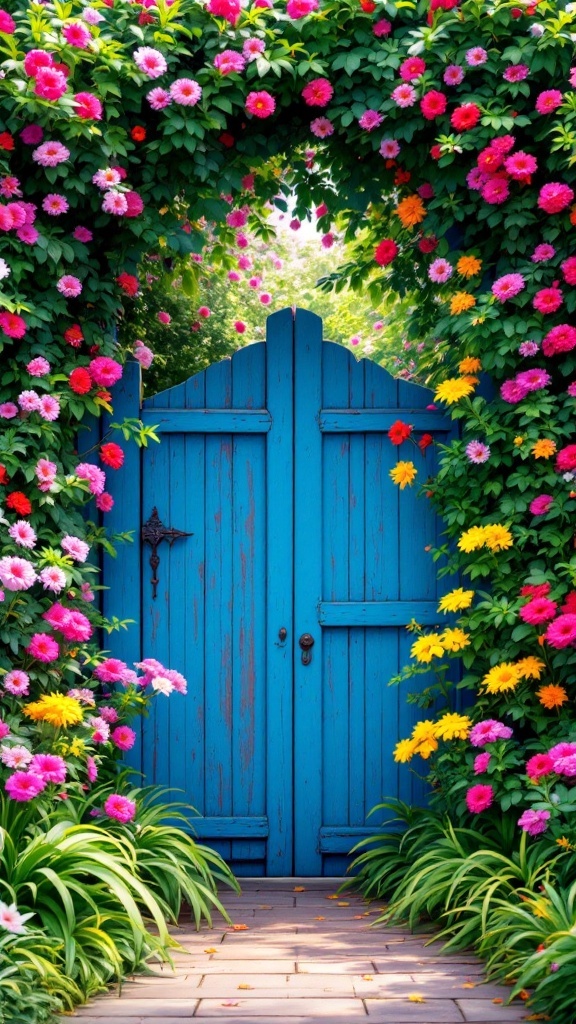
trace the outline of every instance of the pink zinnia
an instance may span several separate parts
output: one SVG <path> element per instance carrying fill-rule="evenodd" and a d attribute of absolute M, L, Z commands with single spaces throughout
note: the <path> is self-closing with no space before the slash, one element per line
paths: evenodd
<path fill-rule="evenodd" d="M 436 258 L 428 269 L 428 275 L 431 280 L 436 283 L 443 283 L 449 280 L 453 273 L 453 268 L 447 260 L 443 258 Z"/>
<path fill-rule="evenodd" d="M 106 815 L 117 820 L 122 823 L 128 823 L 134 819 L 136 812 L 136 804 L 127 798 L 117 794 L 112 794 L 106 800 L 103 808 Z"/>
<path fill-rule="evenodd" d="M 171 104 L 172 98 L 168 91 L 160 87 L 155 87 L 147 93 L 147 99 L 152 109 L 156 111 L 162 110 Z"/>
<path fill-rule="evenodd" d="M 483 65 L 487 61 L 488 57 L 486 50 L 478 46 L 470 49 L 466 52 L 465 57 L 466 63 L 471 67 Z"/>
<path fill-rule="evenodd" d="M 38 412 L 43 419 L 50 422 L 56 421 L 58 419 L 60 411 L 60 405 L 59 401 L 55 396 L 49 395 L 42 395 L 40 399 Z"/>
<path fill-rule="evenodd" d="M 24 58 L 24 72 L 30 77 L 36 77 L 40 69 L 52 67 L 54 62 L 51 54 L 43 50 L 35 49 L 27 52 Z"/>
<path fill-rule="evenodd" d="M 307 84 L 302 91 L 302 96 L 305 102 L 309 106 L 318 106 L 323 107 L 327 105 L 331 99 L 334 93 L 333 87 L 328 79 L 324 78 L 316 78 Z"/>
<path fill-rule="evenodd" d="M 118 658 L 107 658 L 94 669 L 94 675 L 103 682 L 120 682 L 123 674 L 127 668 L 126 664 Z"/>
<path fill-rule="evenodd" d="M 326 138 L 334 133 L 334 125 L 327 117 L 318 117 L 313 120 L 310 125 L 310 129 L 315 136 L 319 138 Z"/>
<path fill-rule="evenodd" d="M 87 775 L 88 781 L 92 783 L 97 779 L 98 775 L 98 770 L 96 762 L 93 756 L 88 756 L 86 763 Z"/>
<path fill-rule="evenodd" d="M 33 565 L 25 559 L 15 556 L 5 556 L 0 559 L 0 582 L 9 590 L 14 592 L 23 590 L 27 590 L 36 582 L 36 573 Z"/>
<path fill-rule="evenodd" d="M 505 158 L 504 166 L 508 174 L 513 178 L 519 180 L 528 177 L 537 171 L 537 161 L 533 156 L 522 151 L 519 151 Z"/>
<path fill-rule="evenodd" d="M 70 151 L 58 141 L 47 141 L 34 150 L 32 154 L 32 159 L 41 166 L 48 167 L 54 167 L 66 161 L 70 156 Z"/>
<path fill-rule="evenodd" d="M 530 390 L 526 386 L 521 384 L 517 379 L 511 379 L 503 383 L 500 388 L 500 394 L 503 400 L 511 404 L 516 404 L 520 402 L 526 397 Z"/>
<path fill-rule="evenodd" d="M 547 513 L 553 505 L 553 495 L 543 494 L 533 499 L 529 506 L 530 512 L 534 515 L 542 515 Z"/>
<path fill-rule="evenodd" d="M 498 205 L 506 201 L 509 195 L 509 185 L 507 179 L 496 177 L 490 177 L 481 187 L 480 191 L 483 199 L 488 203 L 492 205 Z"/>
<path fill-rule="evenodd" d="M 521 386 L 525 387 L 530 391 L 535 391 L 547 387 L 551 382 L 551 375 L 541 368 L 535 368 L 529 370 L 523 371 L 517 374 L 516 380 Z"/>
<path fill-rule="evenodd" d="M 544 597 L 535 598 L 522 607 L 519 612 L 520 617 L 523 621 L 532 625 L 538 625 L 553 619 L 557 610 L 557 603 Z"/>
<path fill-rule="evenodd" d="M 18 415 L 18 407 L 14 403 L 10 402 L 0 403 L 0 418 L 8 419 L 12 419 Z"/>
<path fill-rule="evenodd" d="M 195 106 L 201 98 L 202 90 L 200 86 L 195 80 L 187 78 L 181 78 L 174 81 L 170 87 L 170 94 L 174 102 L 186 106 Z"/>
<path fill-rule="evenodd" d="M 31 376 L 42 377 L 49 373 L 51 368 L 50 363 L 44 357 L 38 356 L 31 360 L 26 366 L 27 371 Z"/>
<path fill-rule="evenodd" d="M 525 279 L 520 273 L 512 273 L 504 275 L 495 281 L 491 289 L 493 294 L 499 301 L 503 302 L 516 296 L 525 286 Z"/>
<path fill-rule="evenodd" d="M 477 755 L 474 760 L 474 775 L 482 774 L 486 772 L 492 756 L 490 752 L 484 752 Z"/>
<path fill-rule="evenodd" d="M 544 185 L 540 190 L 538 200 L 538 206 L 547 213 L 552 214 L 560 212 L 570 205 L 574 199 L 574 192 L 569 186 L 563 183 L 554 182 Z"/>
<path fill-rule="evenodd" d="M 46 781 L 39 776 L 32 773 L 17 771 L 6 780 L 5 789 L 10 798 L 18 802 L 27 802 L 33 799 L 46 788 Z"/>
<path fill-rule="evenodd" d="M 120 216 L 126 213 L 128 206 L 125 194 L 112 189 L 105 192 L 102 203 L 102 211 Z"/>
<path fill-rule="evenodd" d="M 25 389 L 18 397 L 18 403 L 21 409 L 25 412 L 38 411 L 40 404 L 40 397 L 36 391 L 29 389 Z"/>
<path fill-rule="evenodd" d="M 541 92 L 537 98 L 535 108 L 540 114 L 546 114 L 554 111 L 563 103 L 563 94 L 559 90 L 553 89 Z"/>
<path fill-rule="evenodd" d="M 556 253 L 556 251 L 553 246 L 547 243 L 542 243 L 537 245 L 531 257 L 531 261 L 536 263 L 541 262 L 545 262 L 553 258 Z M 576 283 L 576 279 L 573 283 Z"/>
<path fill-rule="evenodd" d="M 63 758 L 57 755 L 46 753 L 38 753 L 33 756 L 30 762 L 29 770 L 47 782 L 60 784 L 65 782 L 67 771 L 66 764 Z"/>
<path fill-rule="evenodd" d="M 59 292 L 66 297 L 76 297 L 80 295 L 82 291 L 82 284 L 76 276 L 70 274 L 66 274 L 59 279 L 56 286 Z"/>
<path fill-rule="evenodd" d="M 567 613 L 559 616 L 549 624 L 545 634 L 545 640 L 553 647 L 557 649 L 562 649 L 576 643 L 576 614 Z"/>
<path fill-rule="evenodd" d="M 369 109 L 363 113 L 359 119 L 359 126 L 367 131 L 371 131 L 382 123 L 383 117 L 377 110 Z"/>
<path fill-rule="evenodd" d="M 513 733 L 511 728 L 496 720 L 488 719 L 480 722 L 473 726 L 469 735 L 469 740 L 473 747 L 482 747 L 488 743 L 495 742 L 499 739 L 507 739 L 511 738 Z"/>
<path fill-rule="evenodd" d="M 40 571 L 39 578 L 43 585 L 44 589 L 59 594 L 66 584 L 66 576 L 63 570 L 56 566 L 47 566 Z"/>
<path fill-rule="evenodd" d="M 401 150 L 400 144 L 394 139 L 388 138 L 384 138 L 380 144 L 379 153 L 386 159 L 395 159 L 399 154 Z"/>
<path fill-rule="evenodd" d="M 136 733 L 132 729 L 125 725 L 123 726 L 119 726 L 110 733 L 110 739 L 118 749 L 125 751 L 131 749 L 134 745 L 136 738 Z"/>
<path fill-rule="evenodd" d="M 490 447 L 484 443 L 474 440 L 467 444 L 465 450 L 467 457 L 472 464 L 482 464 L 488 461 L 490 457 Z"/>
<path fill-rule="evenodd" d="M 39 490 L 48 491 L 54 482 L 57 471 L 57 465 L 46 459 L 38 459 L 35 469 L 35 474 L 39 482 Z"/>
<path fill-rule="evenodd" d="M 11 747 L 3 745 L 0 749 L 0 759 L 3 764 L 10 768 L 18 769 L 27 767 L 32 757 L 31 751 L 23 745 L 16 745 Z"/>
<path fill-rule="evenodd" d="M 240 0 L 209 0 L 207 9 L 210 13 L 224 18 L 232 25 L 234 25 L 240 13 L 241 9 Z"/>
<path fill-rule="evenodd" d="M 539 351 L 539 347 L 537 343 L 533 341 L 527 341 L 520 344 L 518 351 L 521 356 L 526 357 L 534 356 Z"/>
<path fill-rule="evenodd" d="M 18 545 L 29 549 L 33 549 L 37 541 L 36 533 L 26 520 L 19 520 L 11 525 L 8 530 L 9 535 Z"/>
<path fill-rule="evenodd" d="M 105 387 L 109 387 L 116 383 L 122 376 L 123 370 L 122 365 L 110 357 L 104 356 L 98 356 L 89 362 L 89 370 L 92 377 L 97 385 Z"/>
<path fill-rule="evenodd" d="M 135 347 L 133 353 L 134 357 L 144 369 L 148 369 L 152 363 L 154 355 L 151 349 L 140 342 L 140 344 L 135 343 Z"/>
<path fill-rule="evenodd" d="M 530 836 L 535 836 L 544 832 L 547 828 L 550 815 L 550 811 L 544 810 L 538 810 L 528 809 L 522 814 L 517 823 L 523 831 L 527 832 Z"/>
<path fill-rule="evenodd" d="M 576 328 L 566 324 L 561 324 L 551 329 L 544 338 L 542 344 L 542 351 L 545 356 L 551 356 L 560 353 L 570 351 L 576 347 Z"/>
<path fill-rule="evenodd" d="M 264 40 L 253 37 L 245 40 L 243 44 L 242 52 L 244 57 L 250 62 L 256 59 L 258 55 L 264 52 L 266 47 Z"/>
<path fill-rule="evenodd" d="M 72 535 L 65 535 L 62 539 L 61 544 L 62 550 L 68 554 L 76 561 L 80 563 L 85 562 L 90 550 L 90 546 L 82 540 Z"/>
<path fill-rule="evenodd" d="M 510 65 L 504 72 L 503 75 L 504 80 L 513 83 L 524 80 L 529 74 L 530 69 L 529 69 L 528 65 L 522 64 Z"/>
<path fill-rule="evenodd" d="M 273 96 L 265 90 L 250 92 L 246 98 L 245 105 L 246 111 L 254 116 L 261 118 L 266 118 L 270 116 L 274 113 L 276 106 L 276 102 Z"/>
<path fill-rule="evenodd" d="M 447 98 L 443 93 L 437 90 L 431 90 L 423 96 L 420 102 L 420 108 L 425 119 L 432 120 L 445 113 L 447 106 Z"/>
<path fill-rule="evenodd" d="M 244 56 L 236 51 L 232 50 L 225 50 L 215 56 L 214 61 L 214 67 L 223 75 L 227 75 L 233 73 L 240 73 L 244 70 L 246 63 Z"/>
<path fill-rule="evenodd" d="M 81 22 L 73 22 L 66 25 L 62 28 L 62 34 L 69 45 L 81 49 L 87 48 L 92 39 L 91 33 Z"/>
<path fill-rule="evenodd" d="M 416 56 L 405 59 L 400 66 L 399 73 L 403 81 L 409 82 L 418 78 L 423 74 L 426 69 L 426 63 L 421 57 Z"/>
<path fill-rule="evenodd" d="M 288 0 L 286 9 L 289 16 L 294 20 L 298 20 L 306 16 L 314 11 L 318 8 L 318 0 Z"/>
<path fill-rule="evenodd" d="M 161 52 L 148 46 L 143 46 L 134 51 L 133 55 L 133 59 L 138 68 L 150 79 L 154 79 L 161 76 L 167 69 L 167 64 L 166 60 Z"/>
<path fill-rule="evenodd" d="M 17 669 L 13 669 L 6 674 L 2 682 L 5 690 L 10 693 L 17 696 L 27 695 L 29 687 L 29 677 L 27 673 L 22 670 Z"/>
<path fill-rule="evenodd" d="M 571 256 L 561 263 L 561 267 L 562 273 L 567 284 L 576 285 L 576 256 Z"/>
<path fill-rule="evenodd" d="M 49 194 L 43 199 L 42 206 L 43 210 L 51 216 L 58 216 L 66 212 L 69 208 L 69 204 L 65 197 L 59 194 Z"/>
<path fill-rule="evenodd" d="M 464 80 L 464 69 L 459 65 L 449 65 L 445 70 L 443 76 L 444 82 L 448 85 L 458 85 Z"/>
<path fill-rule="evenodd" d="M 526 773 L 530 779 L 537 781 L 542 777 L 547 775 L 554 771 L 554 763 L 549 754 L 545 753 L 533 755 L 526 763 Z"/>
<path fill-rule="evenodd" d="M 48 663 L 52 662 L 58 659 L 60 652 L 58 643 L 50 635 L 43 633 L 35 633 L 26 649 L 27 653 L 37 660 Z"/>
<path fill-rule="evenodd" d="M 77 226 L 73 232 L 73 237 L 77 240 L 83 243 L 87 243 L 93 239 L 93 233 L 88 229 L 82 226 Z"/>
<path fill-rule="evenodd" d="M 101 189 L 108 189 L 120 183 L 121 177 L 117 169 L 112 167 L 108 167 L 97 170 L 92 177 L 92 183 Z"/>
<path fill-rule="evenodd" d="M 161 310 L 157 312 L 157 319 L 161 324 L 167 325 L 171 323 L 171 315 L 166 312 Z"/>
<path fill-rule="evenodd" d="M 391 22 L 386 19 L 381 19 L 374 24 L 372 30 L 374 35 L 378 38 L 384 37 L 389 34 L 392 30 L 392 26 Z"/>
<path fill-rule="evenodd" d="M 532 306 L 538 311 L 543 314 L 553 313 L 559 309 L 563 302 L 563 295 L 561 290 L 556 287 L 551 287 L 542 289 L 536 293 L 533 299 Z"/>
<path fill-rule="evenodd" d="M 564 447 L 557 454 L 555 467 L 558 471 L 565 472 L 570 472 L 576 469 L 576 444 L 572 444 Z M 570 385 L 568 389 L 569 393 L 572 393 L 573 385 Z"/>
<path fill-rule="evenodd" d="M 391 97 L 398 107 L 405 108 L 413 106 L 416 101 L 417 96 L 416 91 L 412 85 L 406 83 L 396 87 L 392 92 Z"/>
<path fill-rule="evenodd" d="M 80 479 L 87 480 L 90 492 L 96 495 L 102 494 L 105 488 L 106 479 L 105 474 L 100 468 L 92 464 L 86 463 L 81 463 L 76 468 L 76 476 Z"/>
<path fill-rule="evenodd" d="M 101 120 L 103 112 L 101 101 L 95 95 L 88 92 L 79 92 L 74 97 L 74 105 L 76 109 L 76 115 L 83 120 Z"/>
<path fill-rule="evenodd" d="M 58 100 L 67 90 L 67 80 L 63 72 L 52 67 L 43 67 L 38 70 L 35 78 L 34 93 L 41 98 L 53 102 Z"/>
<path fill-rule="evenodd" d="M 489 808 L 493 802 L 494 796 L 494 792 L 491 785 L 478 784 L 467 790 L 466 797 L 466 802 L 468 809 L 471 813 L 480 813 Z"/>

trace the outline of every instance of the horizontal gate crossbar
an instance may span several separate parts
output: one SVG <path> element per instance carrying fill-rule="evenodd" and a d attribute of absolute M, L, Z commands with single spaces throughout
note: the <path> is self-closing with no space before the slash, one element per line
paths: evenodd
<path fill-rule="evenodd" d="M 150 408 L 141 410 L 141 419 L 144 424 L 155 428 L 158 433 L 197 433 L 201 434 L 266 433 L 271 429 L 272 420 L 270 413 L 265 409 L 176 409 Z"/>
<path fill-rule="evenodd" d="M 190 818 L 190 825 L 199 838 L 204 839 L 266 839 L 269 833 L 268 817 L 246 817 L 236 816 L 234 817 L 206 817 Z"/>
<path fill-rule="evenodd" d="M 319 606 L 319 623 L 324 626 L 347 627 L 367 626 L 380 627 L 395 627 L 405 625 L 414 620 L 423 625 L 430 625 L 439 621 L 436 601 L 383 601 L 381 602 L 321 602 Z"/>
<path fill-rule="evenodd" d="M 394 422 L 400 419 L 410 424 L 418 431 L 449 433 L 453 428 L 452 421 L 441 412 L 421 410 L 376 408 L 372 409 L 345 409 L 339 410 L 321 409 L 319 421 L 320 430 L 325 433 L 356 433 L 388 431 Z"/>
<path fill-rule="evenodd" d="M 330 854 L 349 854 L 355 844 L 365 839 L 375 838 L 383 833 L 398 831 L 392 825 L 385 824 L 372 827 L 362 826 L 355 827 L 351 826 L 330 826 L 322 827 L 319 831 L 319 846 L 320 852 Z"/>

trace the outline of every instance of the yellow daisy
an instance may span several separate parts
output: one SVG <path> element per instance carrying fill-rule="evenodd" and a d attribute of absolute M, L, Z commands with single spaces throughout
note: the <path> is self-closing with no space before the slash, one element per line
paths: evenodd
<path fill-rule="evenodd" d="M 459 628 L 446 628 L 441 635 L 441 642 L 447 651 L 456 652 L 468 646 L 470 642 L 469 636 L 466 632 Z"/>
<path fill-rule="evenodd" d="M 519 682 L 521 677 L 516 664 L 504 662 L 493 667 L 484 677 L 481 684 L 485 688 L 487 693 L 499 693 L 515 689 Z"/>
<path fill-rule="evenodd" d="M 443 596 L 440 600 L 438 607 L 438 611 L 445 613 L 455 612 L 469 608 L 472 602 L 474 595 L 474 590 L 465 590 L 461 587 L 453 590 Z"/>
<path fill-rule="evenodd" d="M 435 731 L 436 737 L 444 740 L 461 739 L 466 739 L 472 723 L 470 717 L 456 713 L 450 712 L 443 715 L 437 723 Z"/>
<path fill-rule="evenodd" d="M 391 469 L 389 474 L 395 484 L 399 485 L 400 489 L 404 489 L 407 485 L 412 485 L 417 473 L 414 463 L 410 461 L 399 461 L 396 466 Z"/>
<path fill-rule="evenodd" d="M 463 532 L 457 545 L 460 550 L 467 553 L 477 550 L 484 546 L 486 538 L 485 528 L 480 526 L 474 526 Z"/>
<path fill-rule="evenodd" d="M 395 745 L 393 756 L 395 762 L 401 763 L 405 763 L 410 761 L 414 755 L 415 751 L 416 745 L 412 739 L 402 739 Z"/>
<path fill-rule="evenodd" d="M 499 524 L 489 524 L 484 527 L 485 535 L 485 542 L 487 547 L 491 550 L 496 552 L 513 546 L 513 538 L 509 529 Z"/>
<path fill-rule="evenodd" d="M 452 378 L 444 381 L 436 387 L 435 400 L 444 402 L 449 405 L 451 405 L 474 392 L 474 385 L 469 381 L 458 378 Z"/>
<path fill-rule="evenodd" d="M 433 657 L 441 657 L 444 653 L 444 648 L 439 634 L 432 633 L 418 638 L 411 647 L 411 657 L 422 663 L 429 663 Z"/>

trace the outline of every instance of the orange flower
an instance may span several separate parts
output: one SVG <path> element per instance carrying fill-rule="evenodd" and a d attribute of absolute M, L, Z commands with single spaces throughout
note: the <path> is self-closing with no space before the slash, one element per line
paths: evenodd
<path fill-rule="evenodd" d="M 568 694 L 564 687 L 554 684 L 547 684 L 539 689 L 536 694 L 541 704 L 548 709 L 553 709 L 561 706 L 568 701 Z"/>
<path fill-rule="evenodd" d="M 426 211 L 422 201 L 418 195 L 411 195 L 401 201 L 395 211 L 401 222 L 404 227 L 410 228 L 415 226 L 423 221 L 426 215 Z"/>
<path fill-rule="evenodd" d="M 475 357 L 467 357 L 460 361 L 458 369 L 461 374 L 473 374 L 481 370 L 482 366 L 480 359 Z"/>
<path fill-rule="evenodd" d="M 476 303 L 474 296 L 469 293 L 462 291 L 455 293 L 451 299 L 450 308 L 450 313 L 453 315 L 457 315 L 473 307 Z"/>
<path fill-rule="evenodd" d="M 464 255 L 459 259 L 456 265 L 456 269 L 459 274 L 466 278 L 474 276 L 480 272 L 483 262 L 474 256 L 468 256 Z"/>
<path fill-rule="evenodd" d="M 532 447 L 531 451 L 535 458 L 549 458 L 556 453 L 556 443 L 549 438 L 538 439 Z"/>

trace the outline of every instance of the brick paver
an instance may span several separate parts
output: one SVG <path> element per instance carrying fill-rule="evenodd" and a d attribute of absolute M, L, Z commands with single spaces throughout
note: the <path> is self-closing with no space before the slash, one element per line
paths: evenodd
<path fill-rule="evenodd" d="M 77 1011 L 78 1024 L 174 1024 L 194 1020 L 234 1020 L 236 1024 L 312 1024 L 316 1021 L 338 1024 L 463 1024 L 511 1024 L 526 1019 L 530 1013 L 521 1002 L 506 1007 L 509 989 L 483 982 L 481 963 L 470 953 L 445 954 L 435 945 L 426 945 L 429 935 L 414 936 L 405 928 L 372 929 L 369 925 L 379 911 L 379 904 L 366 905 L 357 895 L 337 896 L 338 880 L 259 879 L 243 881 L 242 896 L 227 893 L 222 897 L 233 923 L 231 927 L 218 918 L 211 930 L 204 926 L 199 934 L 185 917 L 175 934 L 184 948 L 174 953 L 174 970 L 154 964 L 151 976 L 137 977 L 124 985 L 120 999 L 116 994 L 103 995 Z"/>

